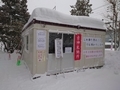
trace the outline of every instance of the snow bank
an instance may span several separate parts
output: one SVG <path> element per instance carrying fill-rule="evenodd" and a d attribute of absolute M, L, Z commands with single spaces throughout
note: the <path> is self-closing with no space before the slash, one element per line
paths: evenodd
<path fill-rule="evenodd" d="M 63 24 L 70 25 L 79 26 L 92 28 L 103 29 L 105 30 L 104 23 L 101 21 L 97 19 L 85 16 L 77 16 L 67 15 L 59 12 L 55 10 L 44 8 L 37 8 L 33 10 L 32 14 L 29 19 L 27 23 L 24 27 L 23 29 L 34 19 L 41 21 L 51 22 L 59 24 Z"/>
<path fill-rule="evenodd" d="M 110 51 L 105 51 L 105 65 L 103 68 L 99 69 L 88 69 L 83 72 L 81 72 L 81 71 L 77 73 L 75 70 L 75 72 L 65 73 L 65 77 L 64 79 L 63 74 L 58 75 L 56 79 L 56 77 L 55 75 L 47 76 L 44 75 L 40 78 L 33 80 L 31 80 L 31 75 L 28 68 L 25 65 L 23 61 L 22 62 L 21 66 L 18 66 L 16 65 L 17 59 L 18 54 L 14 53 L 11 56 L 11 60 L 8 60 L 8 54 L 0 51 L 0 90 L 120 90 L 120 55 L 119 57 L 120 53 L 119 51 L 112 51 L 108 50 Z"/>
<path fill-rule="evenodd" d="M 114 51 L 106 50 L 105 63 L 106 64 L 105 67 L 106 68 L 113 71 L 115 74 L 120 74 L 120 51 Z"/>

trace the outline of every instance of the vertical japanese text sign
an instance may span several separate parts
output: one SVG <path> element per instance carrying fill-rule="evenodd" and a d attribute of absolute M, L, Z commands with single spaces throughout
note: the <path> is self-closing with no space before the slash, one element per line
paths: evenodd
<path fill-rule="evenodd" d="M 36 42 L 37 46 L 36 47 L 37 51 L 37 55 L 38 61 L 42 61 L 44 58 L 44 53 L 46 49 L 46 31 L 44 30 L 37 30 L 36 33 L 36 37 L 37 35 L 36 39 L 37 41 Z"/>
<path fill-rule="evenodd" d="M 55 54 L 56 58 L 60 58 L 63 57 L 63 52 L 62 48 L 63 50 L 62 45 L 62 39 L 57 39 L 59 38 L 55 39 Z"/>
<path fill-rule="evenodd" d="M 46 31 L 42 30 L 37 30 L 37 50 L 46 50 Z"/>
<path fill-rule="evenodd" d="M 81 58 L 81 34 L 76 34 L 74 37 L 74 60 L 80 60 Z"/>

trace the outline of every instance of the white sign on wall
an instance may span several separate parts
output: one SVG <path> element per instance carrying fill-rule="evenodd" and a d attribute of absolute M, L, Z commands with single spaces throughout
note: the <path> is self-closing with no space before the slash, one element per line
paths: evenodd
<path fill-rule="evenodd" d="M 84 50 L 83 53 L 84 54 L 86 59 L 94 58 L 98 58 L 103 57 L 103 50 L 99 49 L 100 50 Z"/>
<path fill-rule="evenodd" d="M 65 47 L 65 53 L 72 53 L 72 48 L 70 47 Z"/>
<path fill-rule="evenodd" d="M 38 51 L 37 53 L 38 57 L 37 55 L 38 61 L 42 61 L 43 55 L 42 51 Z"/>
<path fill-rule="evenodd" d="M 82 40 L 86 43 L 86 47 L 103 47 L 103 43 L 101 39 L 102 38 L 90 37 L 84 37 L 84 40 Z"/>
<path fill-rule="evenodd" d="M 59 38 L 55 39 L 55 54 L 56 58 L 60 58 L 63 57 L 63 50 L 62 46 L 63 48 L 62 43 L 62 39 L 57 39 Z"/>
<path fill-rule="evenodd" d="M 46 31 L 44 30 L 37 30 L 37 34 L 36 32 L 37 36 L 36 40 L 37 38 L 37 50 L 45 50 L 46 48 Z"/>

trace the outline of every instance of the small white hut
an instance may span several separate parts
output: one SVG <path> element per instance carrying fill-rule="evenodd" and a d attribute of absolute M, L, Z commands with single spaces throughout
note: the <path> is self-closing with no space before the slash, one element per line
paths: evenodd
<path fill-rule="evenodd" d="M 27 64 L 33 76 L 37 74 L 45 74 L 45 73 L 49 74 L 53 74 L 61 72 L 71 71 L 84 68 L 93 67 L 103 66 L 104 64 L 104 59 L 105 37 L 105 33 L 106 31 L 104 27 L 104 23 L 101 21 L 90 17 L 84 16 L 76 16 L 66 15 L 54 10 L 43 8 L 36 8 L 33 12 L 28 21 L 26 25 L 24 26 L 22 34 L 23 40 L 24 49 L 23 50 L 23 59 Z"/>

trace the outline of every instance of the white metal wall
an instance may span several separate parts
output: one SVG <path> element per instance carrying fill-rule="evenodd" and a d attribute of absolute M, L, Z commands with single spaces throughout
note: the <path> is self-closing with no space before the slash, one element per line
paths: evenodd
<path fill-rule="evenodd" d="M 74 69 L 74 60 L 73 53 L 65 53 L 64 52 L 63 57 L 62 59 L 57 59 L 55 58 L 55 54 L 49 54 L 48 59 L 48 71 L 47 72 L 51 74 L 52 73 L 53 74 L 59 72 L 61 71 L 59 70 L 64 71 L 69 71 Z"/>

